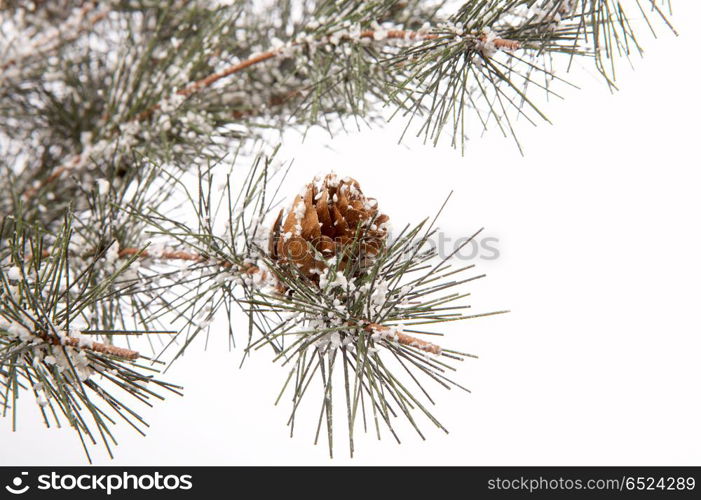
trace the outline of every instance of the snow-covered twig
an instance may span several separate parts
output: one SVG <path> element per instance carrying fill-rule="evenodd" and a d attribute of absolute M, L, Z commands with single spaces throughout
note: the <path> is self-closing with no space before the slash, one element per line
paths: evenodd
<path fill-rule="evenodd" d="M 215 84 L 219 81 L 253 66 L 287 53 L 290 48 L 310 43 L 309 37 L 305 37 L 276 48 L 254 55 L 244 60 L 189 84 L 182 88 L 172 95 L 132 118 L 129 123 L 139 122 L 147 119 L 157 111 L 171 107 L 166 105 L 174 100 L 181 100 Z M 321 44 L 334 40 L 396 40 L 423 41 L 434 40 L 446 35 L 425 31 L 396 30 L 366 30 L 353 34 L 346 33 L 327 36 L 315 42 Z M 40 189 L 56 180 L 66 173 L 84 164 L 89 158 L 93 150 L 88 147 L 82 152 L 74 156 L 62 165 L 54 169 L 52 173 L 42 181 L 27 189 L 23 195 L 25 200 L 32 199 Z M 473 39 L 477 48 L 483 47 L 492 50 L 516 50 L 522 47 L 519 42 L 487 35 L 483 33 L 478 35 L 455 35 L 467 39 Z"/>
<path fill-rule="evenodd" d="M 426 352 L 438 355 L 442 354 L 442 348 L 435 344 L 425 341 L 404 333 L 388 326 L 371 323 L 363 328 L 369 333 L 376 333 L 396 341 L 400 344 L 416 348 Z"/>
<path fill-rule="evenodd" d="M 95 352 L 109 355 L 128 360 L 137 360 L 140 356 L 140 352 L 111 345 L 104 344 L 99 342 L 86 341 L 81 338 L 77 338 L 68 336 L 60 338 L 45 336 L 40 337 L 49 344 L 56 345 L 63 345 L 78 348 L 86 348 Z"/>

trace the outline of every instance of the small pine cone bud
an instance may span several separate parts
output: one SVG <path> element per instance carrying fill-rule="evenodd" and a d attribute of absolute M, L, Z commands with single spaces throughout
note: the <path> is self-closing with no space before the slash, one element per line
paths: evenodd
<path fill-rule="evenodd" d="M 269 241 L 269 254 L 272 259 L 281 263 L 295 263 L 301 273 L 313 280 L 318 281 L 319 272 L 326 268 L 328 260 L 338 256 L 341 270 L 352 261 L 363 264 L 365 260 L 377 254 L 386 240 L 388 216 L 378 212 L 376 200 L 364 196 L 357 181 L 348 177 L 340 181 L 335 174 L 330 174 L 322 179 L 317 178 L 305 188 L 304 192 L 296 197 L 284 221 L 282 209 L 273 227 Z"/>

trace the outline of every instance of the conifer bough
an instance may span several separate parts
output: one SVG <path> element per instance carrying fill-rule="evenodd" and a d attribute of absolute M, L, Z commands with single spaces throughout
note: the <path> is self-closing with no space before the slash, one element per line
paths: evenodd
<path fill-rule="evenodd" d="M 472 265 L 457 267 L 450 255 L 439 259 L 429 241 L 436 231 L 435 218 L 390 232 L 389 219 L 354 179 L 329 175 L 313 180 L 281 212 L 277 192 L 289 193 L 273 130 L 345 127 L 349 122 L 406 118 L 407 130 L 434 144 L 446 135 L 453 146 L 462 147 L 469 131 L 492 128 L 516 139 L 515 118 L 548 119 L 537 103 L 538 94 L 553 98 L 564 81 L 554 70 L 590 61 L 613 89 L 617 58 L 642 51 L 636 26 L 668 27 L 669 2 L 654 0 L 475 0 L 451 3 L 413 0 L 282 1 L 263 8 L 251 1 L 63 0 L 55 2 L 0 2 L 0 317 L 0 411 L 17 425 L 19 396 L 32 393 L 47 426 L 69 424 L 85 446 L 102 441 L 111 454 L 114 425 L 121 420 L 141 432 L 145 422 L 137 407 L 181 389 L 156 375 L 165 363 L 175 362 L 216 319 L 227 320 L 231 344 L 245 342 L 244 357 L 266 347 L 290 373 L 277 400 L 290 399 L 290 433 L 308 409 L 316 415 L 316 442 L 324 431 L 332 453 L 337 405 L 343 406 L 350 451 L 354 453 L 356 428 L 387 430 L 399 442 L 398 416 L 423 438 L 418 416 L 445 430 L 431 411 L 430 385 L 464 388 L 450 377 L 454 363 L 470 355 L 451 350 L 432 327 L 485 314 L 468 314 L 468 285 L 477 278 Z M 234 331 L 234 318 L 241 313 L 249 322 L 245 332 Z"/>

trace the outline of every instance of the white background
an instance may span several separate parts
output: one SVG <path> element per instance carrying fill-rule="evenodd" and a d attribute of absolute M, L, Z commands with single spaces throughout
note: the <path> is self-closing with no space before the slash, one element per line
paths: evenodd
<path fill-rule="evenodd" d="M 357 455 L 350 461 L 343 440 L 345 420 L 338 420 L 336 458 L 329 460 L 325 442 L 312 446 L 318 405 L 291 440 L 284 424 L 289 406 L 272 406 L 286 372 L 271 363 L 271 354 L 262 351 L 238 369 L 242 351 L 227 352 L 225 324 L 215 324 L 209 350 L 195 348 L 169 372 L 169 380 L 186 385 L 186 397 L 174 397 L 143 413 L 153 426 L 144 439 L 122 425 L 114 461 L 98 448 L 92 451 L 96 463 L 118 465 L 220 464 L 225 465 L 309 464 L 356 465 L 540 465 L 701 464 L 700 342 L 701 261 L 699 127 L 699 1 L 676 1 L 674 22 L 681 35 L 677 38 L 660 28 L 658 41 L 645 37 L 646 58 L 635 61 L 635 72 L 621 63 L 618 83 L 622 91 L 612 95 L 592 73 L 575 68 L 571 77 L 583 90 L 566 90 L 567 101 L 547 104 L 545 110 L 555 125 L 519 123 L 518 131 L 526 153 L 522 158 L 513 143 L 491 130 L 483 139 L 476 133 L 464 157 L 445 146 L 435 149 L 409 137 L 404 145 L 396 145 L 402 123 L 334 138 L 312 133 L 303 144 L 290 136 L 281 156 L 295 161 L 288 195 L 294 194 L 313 175 L 331 170 L 355 177 L 398 226 L 433 215 L 451 188 L 455 193 L 440 223 L 446 233 L 458 238 L 484 226 L 487 235 L 498 238 L 499 260 L 475 260 L 488 277 L 472 285 L 474 312 L 511 309 L 509 314 L 449 326 L 443 343 L 480 356 L 461 365 L 456 379 L 474 391 L 471 395 L 436 388 L 436 413 L 450 432 L 449 436 L 425 424 L 426 442 L 402 426 L 402 446 L 386 436 L 379 443 L 372 434 L 357 436 Z M 29 396 L 20 407 L 19 431 L 11 433 L 9 419 L 0 420 L 0 465 L 85 464 L 85 458 L 72 430 L 44 430 Z"/>

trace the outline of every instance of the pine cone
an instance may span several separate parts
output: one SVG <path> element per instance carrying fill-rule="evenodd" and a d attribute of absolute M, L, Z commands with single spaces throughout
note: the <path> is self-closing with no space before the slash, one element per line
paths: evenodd
<path fill-rule="evenodd" d="M 295 263 L 303 275 L 318 282 L 320 272 L 326 268 L 328 260 L 338 256 L 340 269 L 344 269 L 351 262 L 362 264 L 377 253 L 386 240 L 388 215 L 378 213 L 376 200 L 364 196 L 357 181 L 348 177 L 339 181 L 335 174 L 330 174 L 322 179 L 318 178 L 306 186 L 303 194 L 298 195 L 285 219 L 281 210 L 271 232 L 269 243 L 269 254 L 272 259 L 281 263 Z"/>

